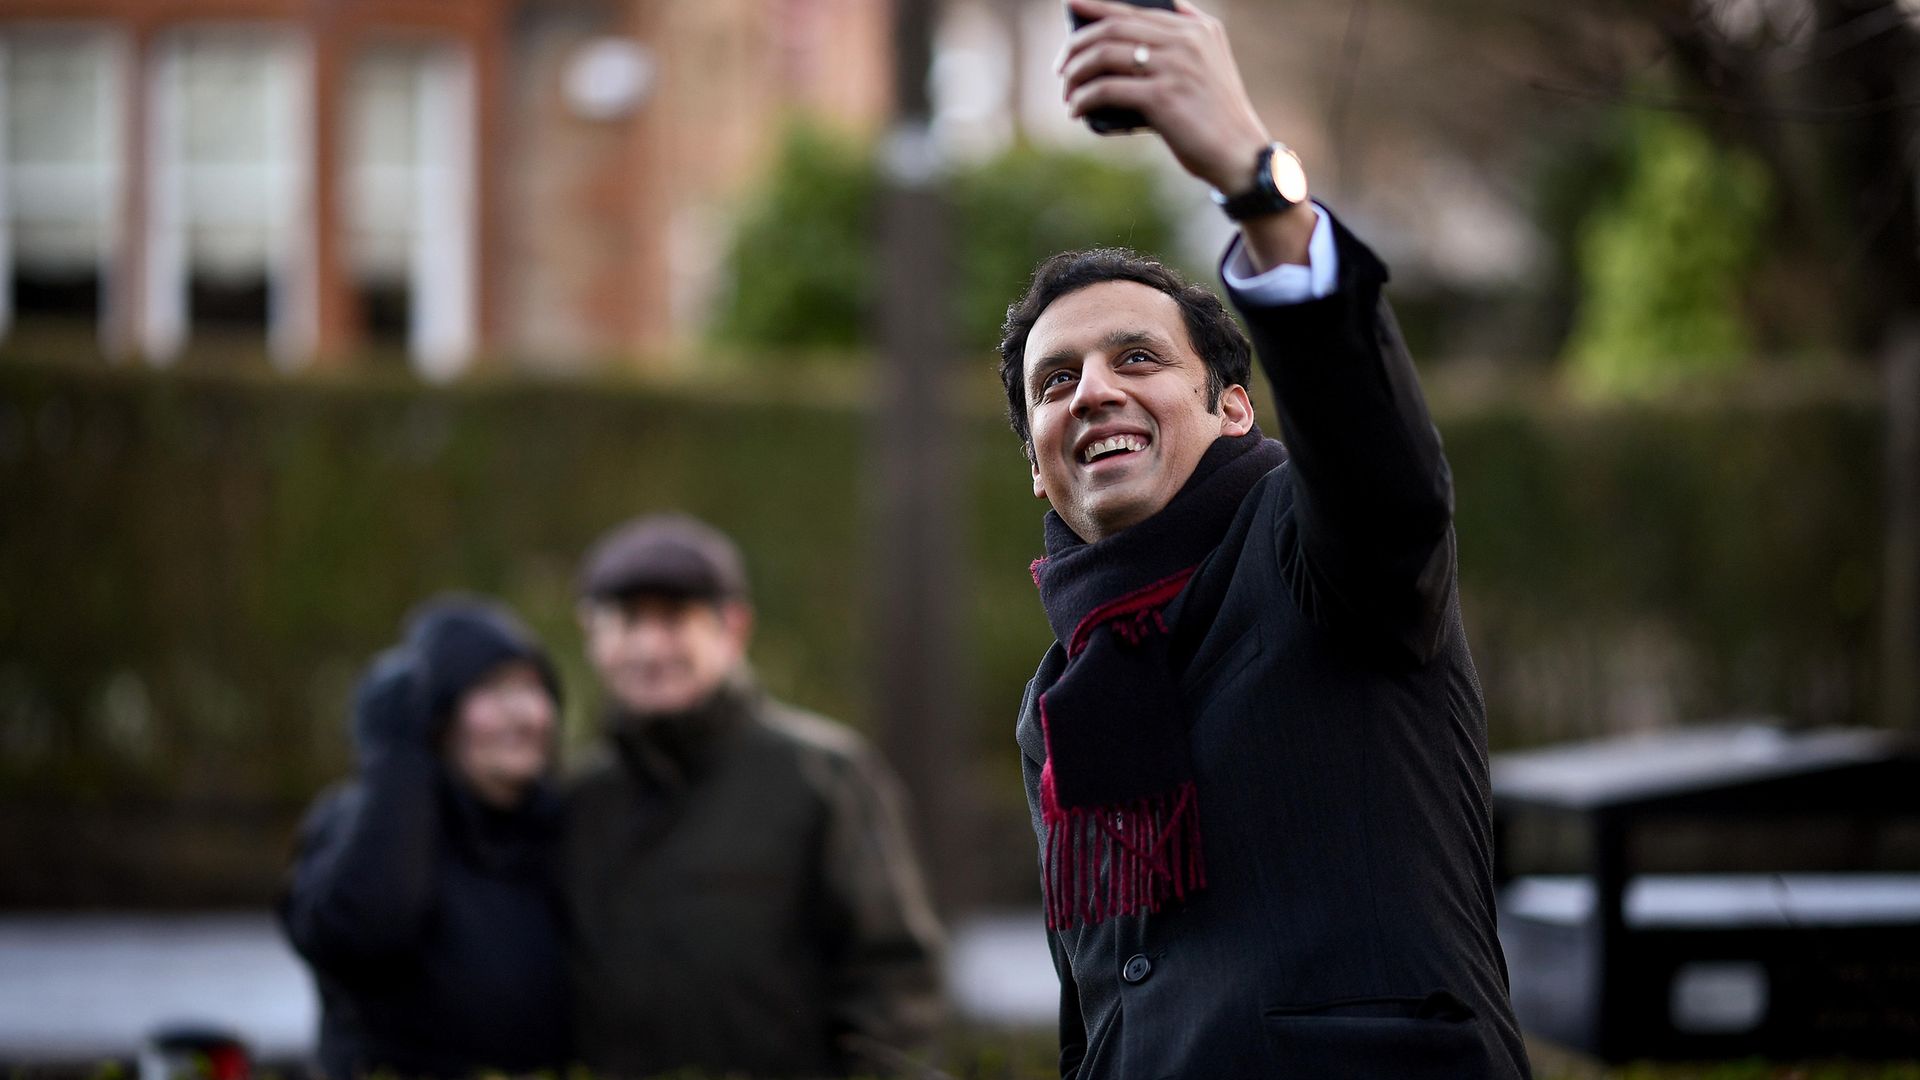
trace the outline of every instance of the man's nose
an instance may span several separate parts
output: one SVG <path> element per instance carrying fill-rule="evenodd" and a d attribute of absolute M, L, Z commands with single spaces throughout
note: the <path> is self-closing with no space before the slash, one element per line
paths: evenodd
<path fill-rule="evenodd" d="M 1103 408 L 1119 405 L 1124 399 L 1119 383 L 1105 363 L 1089 360 L 1083 367 L 1081 377 L 1076 386 L 1071 407 L 1072 414 L 1077 418 L 1082 419 Z"/>
<path fill-rule="evenodd" d="M 674 638 L 673 629 L 660 619 L 644 619 L 631 626 L 627 636 L 627 647 L 629 654 L 644 658 L 650 658 L 673 649 Z"/>

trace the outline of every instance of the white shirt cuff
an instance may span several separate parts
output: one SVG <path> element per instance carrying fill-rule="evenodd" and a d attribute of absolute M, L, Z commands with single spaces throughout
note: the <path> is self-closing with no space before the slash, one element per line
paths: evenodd
<path fill-rule="evenodd" d="M 1309 265 L 1280 264 L 1258 274 L 1254 271 L 1241 236 L 1236 232 L 1222 265 L 1222 275 L 1226 285 L 1244 301 L 1259 306 L 1283 306 L 1323 298 L 1333 293 L 1338 279 L 1338 259 L 1332 229 L 1328 223 L 1326 211 L 1316 202 L 1311 203 L 1317 219 L 1309 243 Z"/>

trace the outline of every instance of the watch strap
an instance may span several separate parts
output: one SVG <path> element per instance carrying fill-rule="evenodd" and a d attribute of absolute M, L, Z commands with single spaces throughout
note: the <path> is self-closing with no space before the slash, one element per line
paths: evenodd
<path fill-rule="evenodd" d="M 1293 156 L 1293 152 L 1283 144 L 1277 142 L 1261 149 L 1254 166 L 1252 187 L 1247 191 L 1230 197 L 1215 189 L 1213 199 L 1229 218 L 1236 221 L 1282 212 L 1296 205 L 1296 201 L 1288 198 L 1280 191 L 1273 174 L 1273 161 L 1279 155 Z"/>

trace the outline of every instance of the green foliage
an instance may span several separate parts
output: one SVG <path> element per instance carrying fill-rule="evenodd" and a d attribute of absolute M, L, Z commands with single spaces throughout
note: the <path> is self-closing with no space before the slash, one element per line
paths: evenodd
<path fill-rule="evenodd" d="M 572 740 L 592 734 L 595 702 L 571 608 L 575 560 L 601 530 L 635 512 L 681 507 L 739 537 L 760 603 L 754 662 L 772 692 L 863 727 L 868 721 L 873 583 L 870 416 L 860 408 L 604 385 L 505 381 L 436 389 L 390 381 L 252 379 L 5 363 L 0 376 L 0 754 L 0 856 L 19 870 L 0 883 L 0 900 L 47 902 L 84 893 L 102 904 L 179 888 L 178 902 L 256 903 L 273 891 L 293 816 L 310 794 L 348 768 L 343 712 L 354 676 L 413 604 L 436 589 L 465 588 L 499 595 L 523 612 L 561 664 Z M 1862 722 L 1873 715 L 1882 429 L 1872 405 L 1830 398 L 1707 409 L 1661 402 L 1629 409 L 1510 403 L 1439 415 L 1456 481 L 1462 599 L 1498 748 L 1603 731 L 1625 638 L 1671 643 L 1686 720 L 1754 709 L 1810 722 Z M 989 813 L 978 837 L 1005 898 L 1033 885 L 1031 842 L 1010 726 L 1023 686 L 1050 638 L 1026 567 L 1039 552 L 1041 511 L 1014 440 L 983 397 L 981 410 L 958 427 L 954 515 L 966 557 L 943 575 L 958 598 L 976 777 Z"/>
<path fill-rule="evenodd" d="M 762 349 L 864 346 L 870 344 L 876 277 L 874 266 L 881 184 L 874 154 L 803 124 L 791 128 L 764 190 L 750 204 L 738 226 L 726 259 L 730 288 L 717 313 L 713 334 L 724 343 Z M 992 348 L 1006 310 L 1040 260 L 1061 250 L 1120 244 L 1151 253 L 1166 253 L 1174 236 L 1170 218 L 1155 197 L 1151 172 L 1093 155 L 1017 147 L 985 162 L 959 169 L 946 178 L 954 272 L 952 317 L 961 349 L 973 352 Z"/>
<path fill-rule="evenodd" d="M 1582 293 L 1568 352 L 1578 388 L 1597 396 L 1640 396 L 1672 390 L 1740 367 L 1752 345 L 1742 310 L 1743 288 L 1761 252 L 1761 231 L 1768 218 L 1770 195 L 1767 173 L 1752 157 L 1719 149 L 1701 130 L 1669 114 L 1644 113 L 1635 116 L 1626 177 L 1617 198 L 1591 213 L 1581 231 L 1578 254 Z"/>
<path fill-rule="evenodd" d="M 810 124 L 790 126 L 779 152 L 770 183 L 745 210 L 728 251 L 726 265 L 731 287 L 718 310 L 715 334 L 724 343 L 757 347 L 846 349 L 864 340 L 870 320 L 875 284 L 872 255 L 875 242 L 875 207 L 880 185 L 873 156 L 866 147 Z"/>
<path fill-rule="evenodd" d="M 1016 147 L 996 158 L 958 173 L 952 181 L 960 277 L 956 291 L 960 307 L 954 314 L 962 345 L 970 349 L 992 349 L 1009 304 L 1023 291 L 1037 263 L 1060 251 L 1098 246 L 1123 246 L 1166 258 L 1173 241 L 1172 221 L 1155 196 L 1153 177 L 1146 168 L 1117 164 L 1102 156 Z"/>

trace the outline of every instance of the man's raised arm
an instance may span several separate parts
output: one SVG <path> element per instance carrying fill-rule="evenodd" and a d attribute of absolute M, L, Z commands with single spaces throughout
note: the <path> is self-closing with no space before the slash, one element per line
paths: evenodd
<path fill-rule="evenodd" d="M 1187 172 L 1227 196 L 1238 195 L 1251 185 L 1255 160 L 1274 140 L 1249 102 L 1222 23 L 1182 0 L 1175 0 L 1177 12 L 1141 8 L 1108 0 L 1068 0 L 1074 12 L 1094 20 L 1068 37 L 1057 63 L 1069 112 L 1077 118 L 1104 107 L 1138 109 Z M 1256 273 L 1283 264 L 1306 264 L 1316 217 L 1308 204 L 1297 200 L 1287 211 L 1241 220 L 1241 230 Z"/>
<path fill-rule="evenodd" d="M 1184 169 L 1210 186 L 1241 230 L 1221 266 L 1230 296 L 1248 323 L 1258 357 L 1274 388 L 1281 432 L 1293 463 L 1296 535 L 1287 549 L 1298 555 L 1283 569 L 1296 600 L 1318 619 L 1385 640 L 1417 662 L 1435 656 L 1443 642 L 1454 567 L 1451 478 L 1409 357 L 1381 293 L 1387 270 L 1366 246 L 1306 197 L 1304 172 L 1290 152 L 1275 142 L 1249 102 L 1221 22 L 1179 0 L 1173 13 L 1102 0 L 1067 0 L 1071 9 L 1094 21 L 1069 36 L 1059 63 L 1067 106 L 1076 117 L 1107 106 L 1138 109 Z"/>

